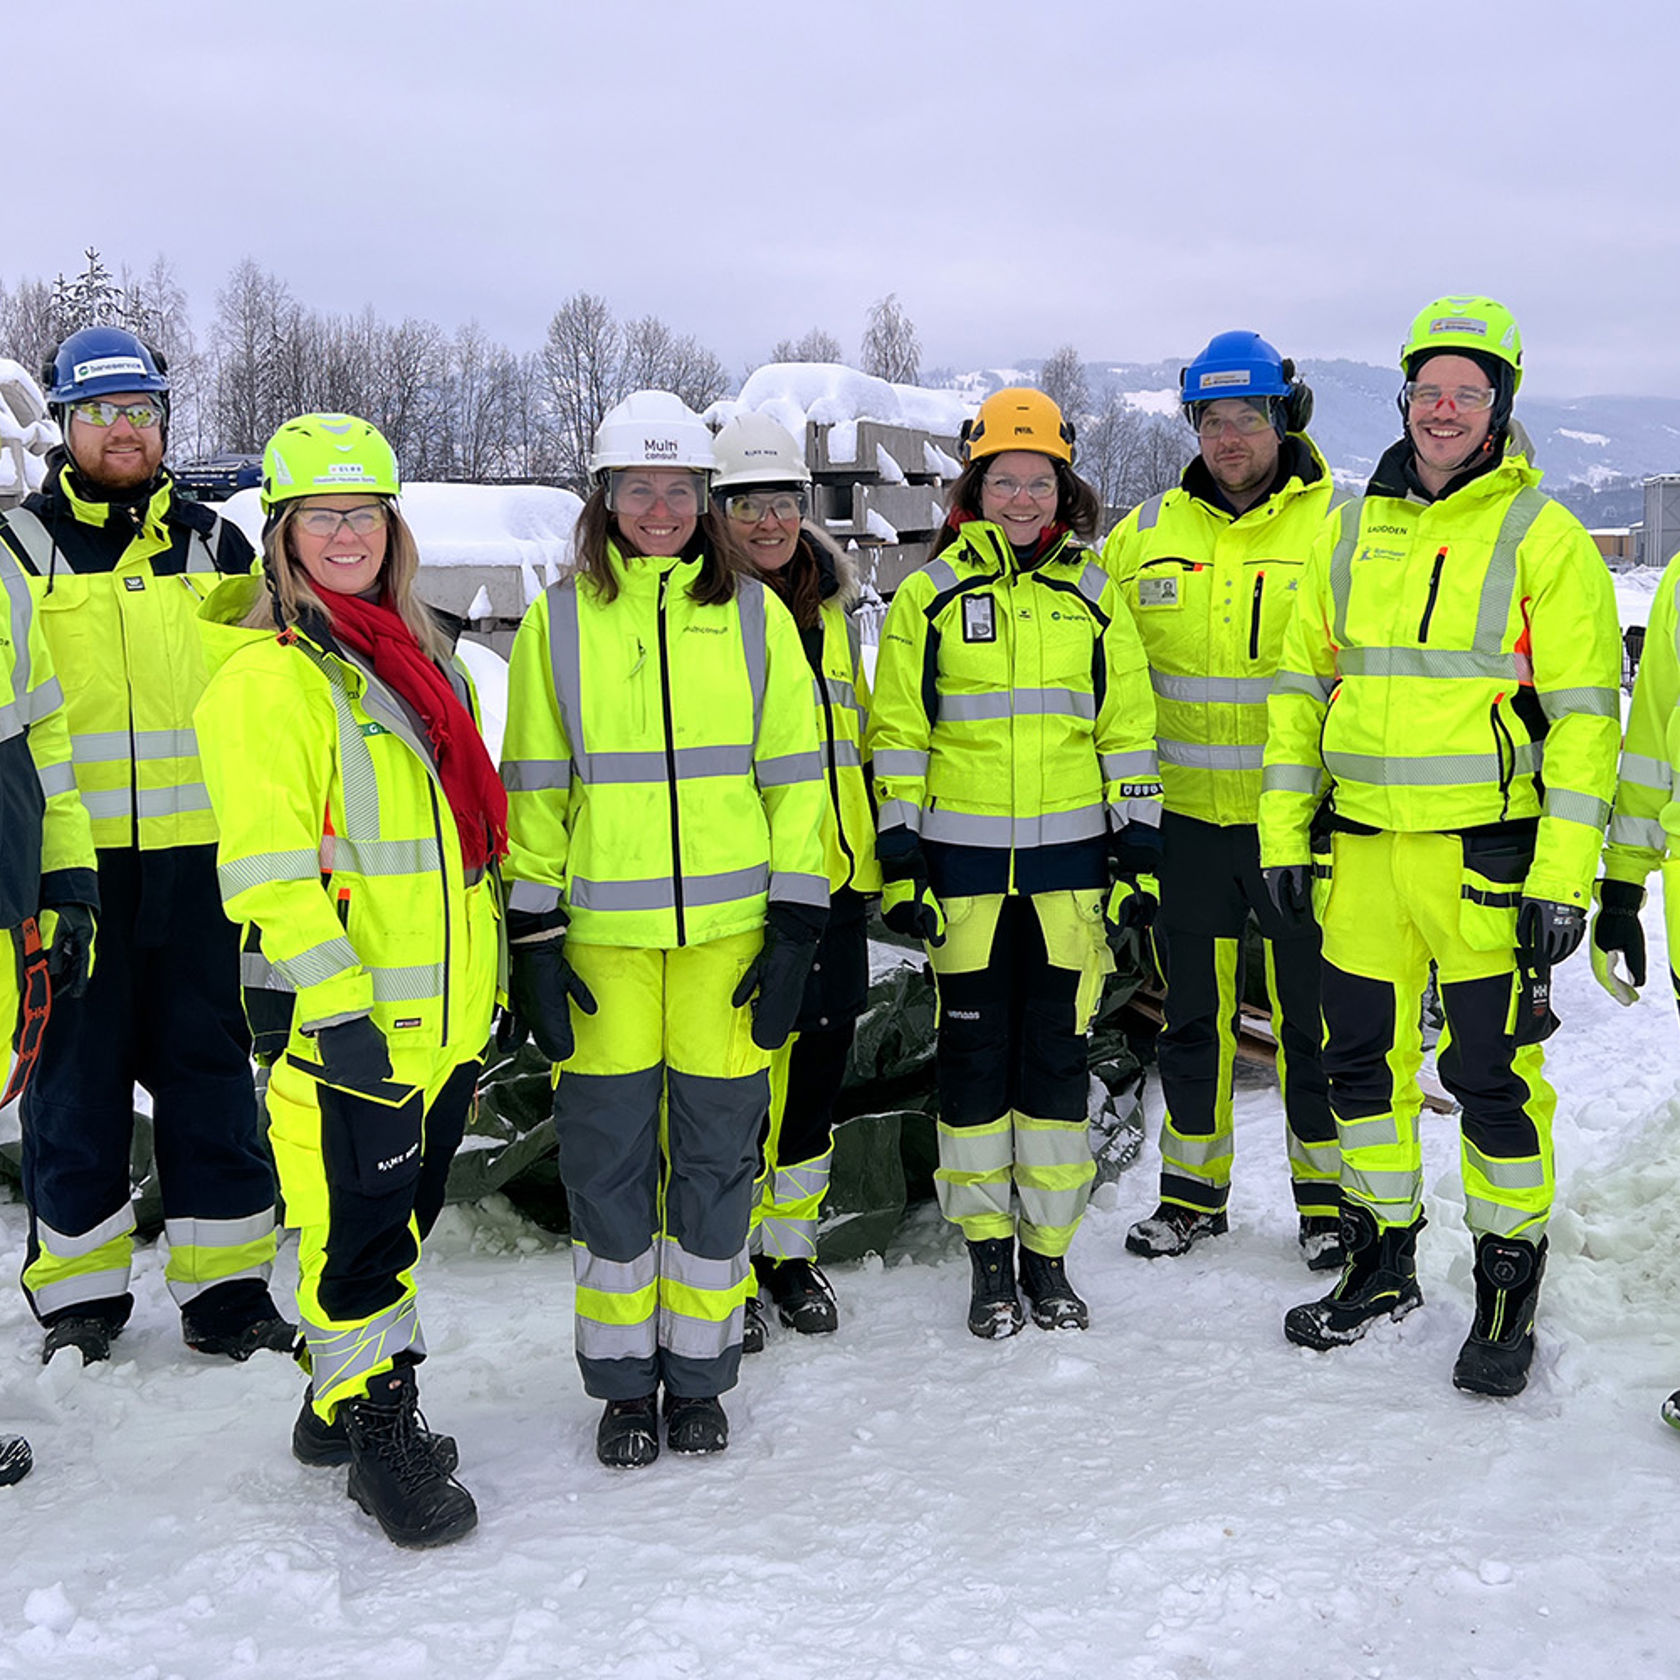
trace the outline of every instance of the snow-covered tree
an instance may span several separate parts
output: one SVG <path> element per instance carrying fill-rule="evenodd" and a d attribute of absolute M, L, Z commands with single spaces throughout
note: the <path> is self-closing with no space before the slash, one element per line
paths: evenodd
<path fill-rule="evenodd" d="M 861 348 L 863 372 L 897 383 L 915 384 L 918 378 L 920 347 L 915 327 L 893 293 L 871 305 Z"/>
<path fill-rule="evenodd" d="M 782 339 L 773 347 L 769 357 L 770 363 L 808 362 L 838 363 L 843 361 L 844 353 L 839 340 L 824 329 L 814 326 L 798 339 Z"/>
<path fill-rule="evenodd" d="M 1077 350 L 1072 344 L 1063 344 L 1043 365 L 1038 382 L 1040 387 L 1057 405 L 1068 420 L 1076 424 L 1091 411 L 1091 398 L 1084 367 Z"/>

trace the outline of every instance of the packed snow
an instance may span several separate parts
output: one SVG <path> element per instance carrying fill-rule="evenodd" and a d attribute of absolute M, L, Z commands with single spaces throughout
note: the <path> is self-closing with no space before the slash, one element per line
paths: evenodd
<path fill-rule="evenodd" d="M 1182 405 L 1179 391 L 1174 388 L 1123 393 L 1124 401 L 1134 411 L 1153 416 L 1177 417 Z"/>
<path fill-rule="evenodd" d="M 46 453 L 61 440 L 58 428 L 50 418 L 42 391 L 34 377 L 15 360 L 0 356 L 0 507 L 12 505 L 43 483 Z"/>
<path fill-rule="evenodd" d="M 303 1380 L 281 1357 L 211 1362 L 181 1346 L 156 1247 L 138 1254 L 135 1318 L 110 1365 L 38 1364 L 39 1334 L 17 1292 L 0 1294 L 0 1409 L 36 1446 L 35 1474 L 3 1491 L 0 1673 L 38 1680 L 291 1680 L 309 1674 L 618 1680 L 1020 1676 L 1157 1680 L 1665 1675 L 1676 1672 L 1671 1540 L 1680 1448 L 1656 1408 L 1680 1373 L 1680 1037 L 1665 983 L 1624 1012 L 1598 991 L 1582 954 L 1558 975 L 1558 1204 L 1532 1384 L 1508 1403 L 1457 1394 L 1448 1378 L 1473 1302 L 1453 1120 L 1425 1116 L 1429 1224 L 1419 1249 L 1426 1308 L 1347 1349 L 1318 1355 L 1283 1341 L 1282 1311 L 1325 1287 L 1296 1257 L 1278 1100 L 1268 1079 L 1241 1074 L 1232 1232 L 1177 1260 L 1143 1261 L 1123 1252 L 1124 1229 L 1155 1202 L 1156 1152 L 1099 1195 L 1069 1257 L 1093 1328 L 982 1344 L 963 1328 L 969 1271 L 958 1238 L 926 1207 L 908 1220 L 886 1256 L 832 1268 L 844 1318 L 838 1335 L 806 1340 L 777 1330 L 726 1402 L 734 1430 L 726 1455 L 611 1473 L 592 1454 L 597 1405 L 582 1394 L 570 1352 L 571 1264 L 566 1244 L 525 1224 L 503 1200 L 447 1210 L 422 1264 L 423 1401 L 432 1424 L 456 1434 L 482 1525 L 442 1553 L 401 1553 L 343 1496 L 344 1471 L 303 1469 L 287 1450 Z M 24 1255 L 24 1209 L 0 1204 L 0 1268 L 15 1275 Z M 1653 976 L 1667 974 L 1660 915 L 1646 908 Z"/>
<path fill-rule="evenodd" d="M 868 421 L 924 430 L 943 437 L 956 438 L 964 420 L 973 417 L 979 402 L 955 390 L 926 388 L 888 382 L 838 363 L 774 363 L 758 368 L 745 380 L 737 397 L 712 404 L 704 418 L 717 427 L 742 412 L 765 412 L 780 423 L 797 439 L 804 439 L 807 422 L 828 427 L 827 454 L 831 462 L 842 463 L 856 460 L 857 422 Z"/>

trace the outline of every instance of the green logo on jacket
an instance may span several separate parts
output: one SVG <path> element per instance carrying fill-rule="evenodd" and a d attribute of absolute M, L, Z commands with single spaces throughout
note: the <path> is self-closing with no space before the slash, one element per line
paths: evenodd
<path fill-rule="evenodd" d="M 370 720 L 360 725 L 360 732 L 364 738 L 368 738 L 389 733 L 388 729 L 376 721 Z"/>

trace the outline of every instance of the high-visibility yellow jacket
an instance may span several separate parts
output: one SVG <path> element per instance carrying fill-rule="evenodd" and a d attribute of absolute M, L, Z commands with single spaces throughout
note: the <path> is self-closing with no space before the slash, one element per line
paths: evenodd
<path fill-rule="evenodd" d="M 1331 502 L 1334 488 L 1320 453 L 1304 435 L 1285 440 L 1280 483 L 1264 500 L 1235 517 L 1219 502 L 1210 474 L 1199 456 L 1185 469 L 1180 485 L 1134 508 L 1107 538 L 1101 558 L 1122 589 L 1148 656 L 1157 714 L 1157 743 L 1166 810 L 1220 826 L 1257 823 L 1266 726 L 1266 699 L 1306 562 Z"/>
<path fill-rule="evenodd" d="M 199 763 L 192 719 L 206 676 L 197 627 L 197 611 L 222 572 L 247 573 L 254 556 L 243 534 L 206 508 L 177 498 L 169 478 L 140 507 L 87 500 L 77 492 L 69 467 L 61 466 L 46 488 L 0 518 L 0 537 L 32 576 L 40 616 L 64 693 L 76 780 L 98 848 L 138 846 L 143 852 L 214 842 L 215 821 Z"/>
<path fill-rule="evenodd" d="M 1032 878 L 1032 854 L 1067 843 L 1097 840 L 1128 822 L 1159 825 L 1161 787 L 1156 766 L 1153 707 L 1144 652 L 1117 585 L 1087 551 L 1064 535 L 1038 565 L 1024 570 L 1002 530 L 990 521 L 969 520 L 951 546 L 898 587 L 884 625 L 876 668 L 869 737 L 881 833 L 907 826 L 925 841 L 993 851 L 1008 858 L 1011 890 L 1039 890 Z"/>
<path fill-rule="evenodd" d="M 98 906 L 96 860 L 87 814 L 76 791 L 62 693 L 27 578 L 10 554 L 0 547 L 0 929 L 13 928 L 42 909 L 77 903 Z M 0 961 L 10 971 L 9 952 Z"/>
<path fill-rule="evenodd" d="M 1680 556 L 1673 558 L 1664 571 L 1652 603 L 1632 697 L 1604 859 L 1604 872 L 1609 879 L 1642 884 L 1649 872 L 1680 852 L 1680 807 L 1675 790 L 1680 783 L 1680 612 L 1676 606 L 1680 587 Z"/>
<path fill-rule="evenodd" d="M 689 593 L 702 561 L 621 555 L 613 549 L 621 590 L 610 604 L 573 576 L 554 584 L 531 605 L 512 650 L 502 775 L 509 792 L 509 908 L 538 915 L 564 909 L 572 937 L 585 943 L 667 949 L 715 940 L 761 927 L 768 901 L 827 907 L 830 893 L 822 837 L 826 806 L 809 669 L 792 617 L 760 582 L 743 578 L 727 604 L 701 605 Z"/>
<path fill-rule="evenodd" d="M 195 715 L 204 767 L 220 829 L 217 872 L 228 917 L 260 932 L 260 960 L 246 951 L 244 982 L 294 992 L 293 1041 L 302 1033 L 369 1013 L 393 1049 L 459 1049 L 464 1060 L 485 1046 L 502 965 L 500 917 L 493 877 L 465 878 L 457 828 L 427 743 L 397 695 L 321 627 L 280 635 L 239 625 L 265 586 L 255 577 L 222 583 L 204 606 L 201 631 L 213 674 Z M 448 673 L 460 698 L 477 717 L 476 695 L 458 661 Z"/>
<path fill-rule="evenodd" d="M 1332 513 L 1317 543 L 1285 641 L 1271 699 L 1260 820 L 1264 865 L 1307 863 L 1310 822 L 1326 788 L 1338 817 L 1390 831 L 1446 831 L 1538 816 L 1537 845 L 1523 892 L 1560 903 L 1586 904 L 1614 788 L 1619 726 L 1620 638 L 1611 580 L 1602 558 L 1578 519 L 1537 489 L 1539 478 L 1513 439 L 1501 464 L 1431 503 L 1407 492 L 1404 470 L 1410 445 L 1398 444 L 1386 454 L 1367 492 Z"/>

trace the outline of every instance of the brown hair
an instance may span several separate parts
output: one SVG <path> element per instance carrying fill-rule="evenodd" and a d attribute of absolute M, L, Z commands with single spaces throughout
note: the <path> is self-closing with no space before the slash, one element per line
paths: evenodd
<path fill-rule="evenodd" d="M 631 545 L 607 507 L 605 484 L 597 484 L 584 504 L 575 528 L 573 541 L 574 573 L 588 582 L 600 603 L 610 604 L 620 592 L 621 580 L 608 545 L 615 546 L 628 557 L 640 557 L 640 552 Z M 734 599 L 737 578 L 750 570 L 718 538 L 718 523 L 709 507 L 699 518 L 695 532 L 681 552 L 684 559 L 701 561 L 701 569 L 689 592 L 692 599 L 703 605 L 721 605 Z"/>
<path fill-rule="evenodd" d="M 1053 468 L 1059 489 L 1054 521 L 1067 525 L 1078 538 L 1087 542 L 1095 535 L 1103 515 L 1102 503 L 1095 489 L 1063 462 L 1045 455 Z M 947 507 L 952 512 L 959 511 L 973 518 L 982 518 L 980 488 L 989 468 L 999 457 L 994 454 L 969 462 L 947 492 Z M 947 520 L 936 535 L 930 551 L 930 558 L 941 553 L 957 539 L 959 529 Z"/>
<path fill-rule="evenodd" d="M 822 603 L 821 575 L 809 533 L 801 526 L 793 555 L 784 566 L 774 571 L 761 570 L 739 543 L 725 514 L 707 512 L 719 551 L 727 554 L 731 562 L 747 575 L 756 577 L 780 597 L 801 629 L 812 629 L 819 623 Z"/>
<path fill-rule="evenodd" d="M 290 550 L 290 528 L 297 511 L 308 504 L 308 497 L 287 501 L 264 529 L 263 561 L 269 587 L 241 622 L 251 628 L 293 627 L 308 613 L 318 614 L 330 626 L 332 610 Z M 452 658 L 452 646 L 427 605 L 420 599 L 416 588 L 420 559 L 415 540 L 394 499 L 381 497 L 386 513 L 386 552 L 379 576 L 390 604 L 427 655 L 445 666 Z"/>

